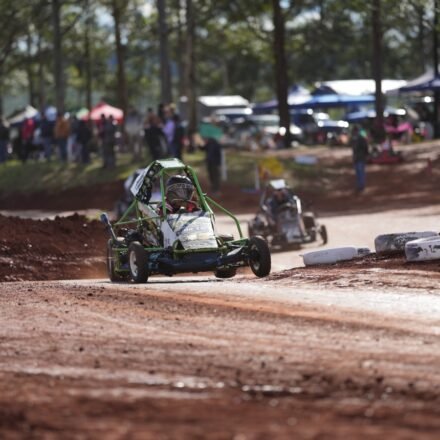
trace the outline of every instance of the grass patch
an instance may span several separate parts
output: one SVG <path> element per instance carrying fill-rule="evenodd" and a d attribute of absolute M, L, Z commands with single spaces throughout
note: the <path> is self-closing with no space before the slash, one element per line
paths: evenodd
<path fill-rule="evenodd" d="M 130 154 L 119 154 L 117 158 L 117 166 L 111 170 L 102 168 L 102 160 L 98 156 L 93 157 L 91 163 L 86 165 L 74 163 L 62 164 L 58 162 L 41 162 L 29 161 L 24 164 L 18 161 L 9 161 L 0 165 L 0 191 L 4 194 L 46 192 L 53 193 L 77 187 L 86 187 L 108 182 L 123 180 L 139 167 L 145 166 L 151 161 L 147 158 L 134 164 Z M 227 167 L 227 182 L 242 188 L 253 188 L 255 184 L 255 171 L 259 162 L 267 160 L 268 156 L 261 153 L 239 151 L 228 149 L 226 153 Z M 291 157 L 278 159 L 282 166 L 282 173 L 278 175 L 273 175 L 272 178 L 284 177 L 293 187 L 298 188 L 312 181 L 316 182 L 323 177 L 323 169 L 319 166 L 314 166 L 297 164 Z M 197 152 L 185 155 L 184 161 L 193 168 L 201 180 L 206 182 L 208 178 L 204 151 L 195 151 Z"/>

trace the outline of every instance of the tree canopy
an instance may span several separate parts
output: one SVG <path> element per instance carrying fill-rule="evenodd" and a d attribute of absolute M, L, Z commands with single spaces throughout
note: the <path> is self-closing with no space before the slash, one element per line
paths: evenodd
<path fill-rule="evenodd" d="M 12 110 L 12 97 L 22 95 L 32 105 L 39 107 L 59 102 L 61 92 L 66 109 L 80 108 L 103 99 L 118 106 L 126 98 L 126 104 L 143 110 L 160 102 L 161 32 L 157 1 L 122 0 L 0 0 L 0 88 L 4 110 Z M 238 94 L 256 102 L 276 96 L 273 12 L 271 2 L 262 0 L 167 0 L 160 3 L 165 6 L 168 51 L 173 97 L 181 96 L 191 85 L 198 95 Z M 290 84 L 312 85 L 319 80 L 372 78 L 372 3 L 359 0 L 280 0 L 281 12 L 284 18 L 287 74 Z M 381 20 L 382 30 L 382 73 L 384 78 L 409 79 L 417 76 L 432 64 L 433 0 L 382 0 Z M 192 7 L 195 83 L 187 84 L 188 19 L 187 8 L 190 3 Z M 121 91 L 121 77 L 125 82 L 125 90 Z M 56 5 L 59 9 L 58 17 L 53 15 Z"/>

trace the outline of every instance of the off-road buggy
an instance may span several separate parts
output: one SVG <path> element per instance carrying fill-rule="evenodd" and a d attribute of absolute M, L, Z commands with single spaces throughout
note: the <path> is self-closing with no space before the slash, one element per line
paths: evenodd
<path fill-rule="evenodd" d="M 267 242 L 264 238 L 257 236 L 244 239 L 238 220 L 228 211 L 202 192 L 198 179 L 192 168 L 175 159 L 166 159 L 153 162 L 138 176 L 131 188 L 134 200 L 122 217 L 112 225 L 106 214 L 102 214 L 101 219 L 107 226 L 111 236 L 107 246 L 107 264 L 110 281 L 132 281 L 138 283 L 145 283 L 151 275 L 158 274 L 171 275 L 179 273 L 213 271 L 217 278 L 232 278 L 239 267 L 249 266 L 256 276 L 263 277 L 270 273 L 271 257 Z M 198 208 L 190 212 L 183 207 L 173 214 L 166 200 L 166 184 L 173 175 L 189 179 L 194 189 L 191 203 Z M 215 220 L 211 205 L 234 219 L 240 239 L 234 240 L 233 236 L 218 234 L 215 229 Z"/>
<path fill-rule="evenodd" d="M 290 247 L 297 247 L 302 244 L 314 242 L 320 237 L 323 243 L 326 244 L 328 240 L 327 231 L 325 226 L 319 224 L 313 212 L 303 212 L 300 198 L 293 193 L 286 183 L 284 179 L 276 179 L 268 182 L 261 196 L 259 210 L 255 217 L 249 222 L 248 227 L 249 236 L 257 235 L 265 238 L 269 243 L 271 247 L 278 247 L 282 249 Z"/>

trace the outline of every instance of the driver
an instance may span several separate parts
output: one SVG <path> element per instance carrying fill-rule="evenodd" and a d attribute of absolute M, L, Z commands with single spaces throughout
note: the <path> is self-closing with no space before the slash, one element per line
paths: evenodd
<path fill-rule="evenodd" d="M 180 210 L 183 210 L 187 212 L 193 212 L 199 209 L 197 203 L 193 200 L 195 189 L 193 184 L 189 177 L 182 175 L 176 175 L 169 178 L 166 184 L 166 191 L 165 195 L 167 212 L 176 213 Z M 160 207 L 159 214 L 162 215 L 162 207 Z"/>
<path fill-rule="evenodd" d="M 289 196 L 288 191 L 284 188 L 274 190 L 272 196 L 268 198 L 265 204 L 265 210 L 269 217 L 269 221 L 272 225 L 276 223 L 276 215 L 277 217 L 279 207 L 289 201 Z"/>

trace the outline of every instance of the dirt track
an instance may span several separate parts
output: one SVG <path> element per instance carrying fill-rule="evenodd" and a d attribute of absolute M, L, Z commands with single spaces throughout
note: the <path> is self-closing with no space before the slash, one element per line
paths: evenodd
<path fill-rule="evenodd" d="M 34 281 L 44 279 L 102 276 L 105 239 L 101 225 L 78 216 L 47 222 L 0 218 L 0 280 L 35 280 L 0 283 L 0 439 L 232 439 L 236 440 L 361 438 L 388 439 L 440 438 L 440 263 L 406 264 L 403 258 L 379 258 L 318 268 L 302 268 L 299 255 L 305 251 L 273 253 L 274 274 L 260 281 L 243 272 L 235 280 L 219 281 L 212 277 L 152 278 L 146 286 L 112 284 L 102 280 L 60 281 Z M 322 220 L 328 226 L 331 246 L 352 244 L 372 246 L 375 234 L 411 230 L 438 230 L 438 195 L 433 189 L 440 175 L 436 168 L 431 176 L 425 176 L 422 157 L 416 167 L 402 166 L 393 176 L 391 188 L 402 186 L 407 175 L 413 179 L 385 210 L 384 202 L 391 197 L 376 186 L 360 197 L 347 199 L 349 187 L 326 200 L 327 212 L 341 212 L 341 205 L 358 212 L 327 215 Z M 232 223 L 219 216 L 217 223 L 228 231 Z M 386 172 L 377 177 L 374 168 L 369 176 L 386 180 Z M 343 174 L 351 166 L 345 159 Z"/>
<path fill-rule="evenodd" d="M 297 282 L 294 286 L 279 286 L 276 281 L 261 283 L 245 281 L 204 282 L 200 277 L 181 280 L 158 279 L 147 286 L 112 285 L 107 282 L 81 282 L 5 283 L 0 286 L 0 430 L 3 438 L 211 438 L 228 439 L 307 438 L 437 438 L 440 431 L 440 378 L 439 323 L 440 299 L 436 293 L 419 295 L 409 290 L 379 292 L 315 289 Z M 429 299 L 430 308 L 425 315 L 420 310 Z M 421 305 L 418 310 L 413 308 L 415 301 Z"/>

